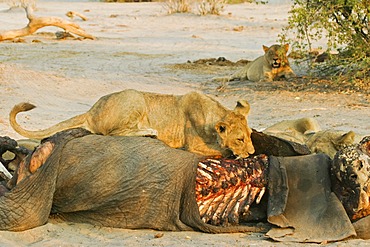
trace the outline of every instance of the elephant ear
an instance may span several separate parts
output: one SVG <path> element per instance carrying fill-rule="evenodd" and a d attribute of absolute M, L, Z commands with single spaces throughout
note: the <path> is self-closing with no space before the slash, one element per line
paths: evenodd
<path fill-rule="evenodd" d="M 239 100 L 236 105 L 234 109 L 234 113 L 235 112 L 244 116 L 247 117 L 248 113 L 249 115 L 250 109 L 250 105 L 247 100 Z"/>
<path fill-rule="evenodd" d="M 215 126 L 215 128 L 217 132 L 220 136 L 221 138 L 227 136 L 230 126 L 229 123 L 223 122 L 222 121 L 218 122 Z"/>

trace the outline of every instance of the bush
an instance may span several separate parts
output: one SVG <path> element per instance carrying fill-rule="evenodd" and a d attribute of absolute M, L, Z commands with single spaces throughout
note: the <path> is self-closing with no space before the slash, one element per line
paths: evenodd
<path fill-rule="evenodd" d="M 188 0 L 166 0 L 164 6 L 167 11 L 169 14 L 178 13 L 185 13 L 192 12 L 193 9 L 192 6 L 193 5 L 200 15 L 206 15 L 211 14 L 216 15 L 220 15 L 223 9 L 225 4 L 225 0 L 194 0 L 192 5 Z"/>
<path fill-rule="evenodd" d="M 186 13 L 191 11 L 191 6 L 188 0 L 166 0 L 164 4 L 164 8 L 166 9 L 169 14 L 178 13 Z"/>
<path fill-rule="evenodd" d="M 294 0 L 288 21 L 288 25 L 279 36 L 279 41 L 283 43 L 288 42 L 291 44 L 294 52 L 308 54 L 312 51 L 314 42 L 324 39 L 327 46 L 326 48 L 328 53 L 335 53 L 328 62 L 319 65 L 312 63 L 310 67 L 315 68 L 314 72 L 326 73 L 324 75 L 345 76 L 349 79 L 363 78 L 365 81 L 370 75 L 369 69 L 370 65 L 370 22 L 370 6 L 367 0 Z"/>
<path fill-rule="evenodd" d="M 176 13 L 185 13 L 192 12 L 194 8 L 197 14 L 204 15 L 220 15 L 224 8 L 226 4 L 241 3 L 246 2 L 250 3 L 254 2 L 258 4 L 260 3 L 263 4 L 267 3 L 267 1 L 249 0 L 165 0 L 164 4 L 164 8 L 166 9 L 169 14 Z"/>
<path fill-rule="evenodd" d="M 209 14 L 216 15 L 220 15 L 223 10 L 226 3 L 226 0 L 202 0 L 198 5 L 198 10 L 200 15 L 205 15 Z"/>

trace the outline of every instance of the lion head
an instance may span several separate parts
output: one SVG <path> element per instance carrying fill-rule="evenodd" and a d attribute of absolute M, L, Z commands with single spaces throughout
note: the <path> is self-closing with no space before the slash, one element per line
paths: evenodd
<path fill-rule="evenodd" d="M 289 44 L 284 44 L 286 45 L 273 45 L 269 47 L 263 45 L 263 48 L 265 52 L 265 58 L 270 66 L 273 68 L 277 69 L 283 67 L 289 66 L 289 62 L 287 58 L 287 53 L 289 48 Z"/>
<path fill-rule="evenodd" d="M 315 133 L 308 134 L 308 141 L 307 139 L 306 144 L 313 153 L 326 153 L 329 157 L 333 158 L 336 153 L 340 150 L 354 143 L 355 141 L 355 132 L 351 131 L 344 133 L 340 131 L 330 130 L 323 131 L 319 131 Z"/>
<path fill-rule="evenodd" d="M 245 158 L 249 156 L 249 154 L 254 154 L 255 150 L 251 140 L 251 135 L 252 131 L 249 127 L 246 118 L 249 112 L 250 108 L 248 101 L 238 101 L 237 105 L 234 110 L 230 112 L 220 121 L 216 124 L 215 128 L 218 134 L 219 139 L 218 140 L 222 148 L 230 149 L 236 157 Z"/>

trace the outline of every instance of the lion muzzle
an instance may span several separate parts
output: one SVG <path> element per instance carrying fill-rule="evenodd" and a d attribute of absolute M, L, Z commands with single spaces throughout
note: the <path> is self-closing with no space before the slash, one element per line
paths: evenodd
<path fill-rule="evenodd" d="M 272 68 L 280 68 L 281 66 L 281 64 L 280 59 L 275 58 L 273 59 Z"/>

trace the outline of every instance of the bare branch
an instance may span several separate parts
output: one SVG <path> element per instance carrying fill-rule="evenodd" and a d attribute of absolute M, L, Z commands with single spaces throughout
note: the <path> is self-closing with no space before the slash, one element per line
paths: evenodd
<path fill-rule="evenodd" d="M 7 31 L 0 33 L 0 41 L 9 40 L 19 37 L 30 35 L 34 33 L 39 29 L 43 27 L 50 26 L 55 26 L 63 29 L 67 32 L 69 32 L 85 38 L 91 39 L 95 39 L 95 37 L 87 33 L 76 24 L 63 19 L 58 17 L 37 17 L 33 14 L 33 10 L 31 5 L 27 5 L 25 8 L 27 17 L 29 21 L 28 25 L 21 29 Z"/>
<path fill-rule="evenodd" d="M 68 11 L 66 14 L 66 16 L 70 17 L 72 19 L 76 16 L 80 17 L 83 21 L 87 21 L 88 19 L 87 17 L 77 12 L 73 11 Z"/>

